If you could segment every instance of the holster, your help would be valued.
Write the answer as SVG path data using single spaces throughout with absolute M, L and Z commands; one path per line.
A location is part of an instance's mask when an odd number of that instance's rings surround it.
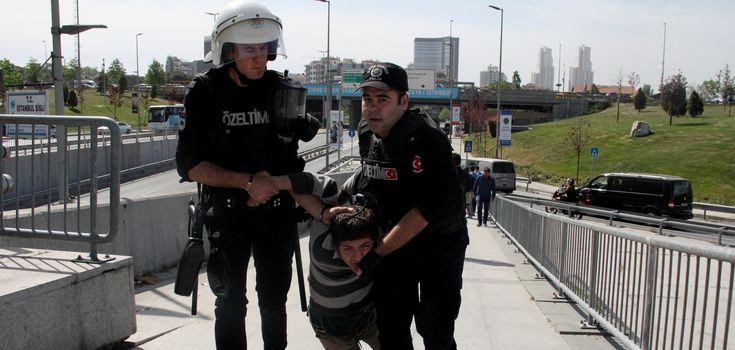
M 206 257 L 203 245 L 202 235 L 203 231 L 204 209 L 201 204 L 194 206 L 193 199 L 189 204 L 189 239 L 187 244 L 178 263 L 177 273 L 174 288 L 174 292 L 178 295 L 187 296 L 191 295 L 196 285 L 200 268 Z

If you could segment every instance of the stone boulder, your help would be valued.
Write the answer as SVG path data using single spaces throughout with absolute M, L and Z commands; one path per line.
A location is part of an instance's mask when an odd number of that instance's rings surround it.
M 630 137 L 641 137 L 646 136 L 652 134 L 649 123 L 648 123 L 644 121 L 635 121 L 632 126 L 630 133 Z

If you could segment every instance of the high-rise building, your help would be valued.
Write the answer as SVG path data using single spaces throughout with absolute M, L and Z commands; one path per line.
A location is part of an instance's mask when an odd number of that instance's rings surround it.
M 532 82 L 536 88 L 549 90 L 553 90 L 554 86 L 554 70 L 552 54 L 552 50 L 547 47 L 543 47 L 539 49 L 538 64 L 538 72 L 532 73 Z
M 572 91 L 575 85 L 582 85 L 590 87 L 593 83 L 593 74 L 591 60 L 591 48 L 583 45 L 578 50 L 578 65 L 575 67 L 570 67 L 569 91 Z
M 497 82 L 498 78 L 498 72 L 499 70 L 497 66 L 489 65 L 487 71 L 480 71 L 480 87 L 486 87 L 492 83 Z M 505 73 L 502 73 L 501 78 L 502 81 L 507 81 Z
M 363 70 L 367 67 L 378 62 L 373 60 L 365 60 L 358 63 L 355 60 L 347 58 L 343 59 L 332 57 L 329 61 L 329 74 L 325 75 L 325 69 L 327 65 L 327 58 L 323 58 L 319 60 L 313 61 L 306 65 L 305 64 L 304 83 L 309 84 L 324 84 L 326 76 L 341 76 L 343 71 L 356 71 Z
M 440 38 L 414 38 L 414 59 L 413 68 L 418 69 L 427 69 L 434 70 L 437 74 L 437 81 L 451 81 L 455 84 L 458 78 L 458 67 L 459 37 L 444 37 Z

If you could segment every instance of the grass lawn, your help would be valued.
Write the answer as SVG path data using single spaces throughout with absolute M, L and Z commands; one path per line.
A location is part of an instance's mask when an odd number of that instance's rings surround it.
M 702 116 L 694 118 L 687 116 L 673 118 L 673 124 L 669 126 L 669 118 L 658 105 L 650 106 L 639 113 L 634 110 L 632 104 L 621 104 L 619 122 L 616 121 L 617 110 L 615 106 L 598 113 L 548 123 L 531 125 L 530 130 L 512 133 L 512 146 L 503 148 L 503 158 L 511 159 L 516 163 L 519 177 L 532 175 L 534 179 L 555 185 L 563 178 L 577 176 L 577 154 L 568 139 L 574 125 L 581 121 L 584 143 L 579 159 L 579 181 L 584 182 L 594 176 L 604 172 L 639 172 L 677 175 L 691 180 L 696 201 L 735 205 L 735 114 L 728 118 L 728 112 L 720 105 L 706 105 Z M 635 120 L 647 121 L 654 134 L 636 139 L 629 136 L 632 125 Z M 487 137 L 485 154 L 494 155 L 495 139 Z M 599 147 L 599 158 L 592 164 L 589 154 L 591 146 Z M 475 155 L 482 155 L 482 143 L 476 134 L 471 134 L 479 150 Z
M 64 114 L 70 116 L 102 116 L 126 122 L 135 128 L 138 126 L 138 115 L 132 113 L 131 92 L 125 92 L 122 99 L 122 105 L 116 108 L 112 106 L 108 98 L 98 93 L 92 89 L 84 90 L 84 104 L 74 109 L 65 106 Z M 55 110 L 54 89 L 47 89 L 49 105 L 49 110 L 52 115 Z M 163 105 L 172 104 L 172 102 L 160 97 L 157 99 L 151 99 L 148 104 L 149 106 L 154 105 Z M 147 120 L 145 114 L 145 109 L 141 107 L 140 112 L 141 124 L 144 128 L 147 124 Z

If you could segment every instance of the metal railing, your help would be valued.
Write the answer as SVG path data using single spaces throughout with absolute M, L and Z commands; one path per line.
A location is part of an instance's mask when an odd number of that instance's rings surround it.
M 0 194 L 0 235 L 18 237 L 90 242 L 90 261 L 98 261 L 96 244 L 113 241 L 119 230 L 120 173 L 121 161 L 121 134 L 116 122 L 110 118 L 82 116 L 78 117 L 0 114 L 0 126 L 5 130 L 7 125 L 14 125 L 17 131 L 21 125 L 30 125 L 33 131 L 40 125 L 54 125 L 61 130 L 77 130 L 68 134 L 58 135 L 56 140 L 49 134 L 43 137 L 32 137 L 24 141 L 17 133 L 3 139 L 16 145 L 25 144 L 23 148 L 9 148 L 5 159 L 0 160 L 0 173 L 9 176 L 15 184 Z M 102 187 L 109 187 L 109 213 L 101 213 L 97 191 Z M 20 188 L 26 188 L 36 195 L 31 196 L 29 205 L 23 210 L 15 193 Z M 97 129 L 104 126 L 110 129 L 110 137 L 98 138 Z M 5 196 L 16 199 L 14 205 L 6 206 Z M 71 137 L 75 142 L 65 142 Z
M 697 348 L 724 349 L 735 346 L 731 330 L 733 319 L 733 278 L 735 274 L 735 249 L 671 238 L 642 231 L 625 230 L 548 213 L 498 195 L 491 212 L 497 225 L 518 247 L 545 277 L 555 284 L 559 293 L 573 300 L 587 314 L 586 325 L 602 327 L 629 349 L 688 349 Z

